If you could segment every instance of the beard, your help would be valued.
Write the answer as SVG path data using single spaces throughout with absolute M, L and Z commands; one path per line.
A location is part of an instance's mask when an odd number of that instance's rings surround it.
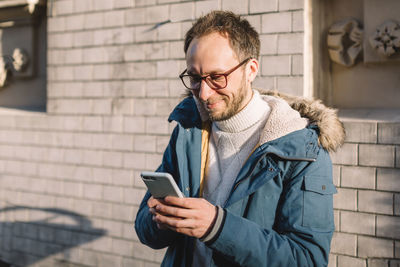
M 222 96 L 221 100 L 225 102 L 226 104 L 226 108 L 224 111 L 220 112 L 211 112 L 213 111 L 206 108 L 209 118 L 212 121 L 221 121 L 226 120 L 237 114 L 242 109 L 240 109 L 246 97 L 246 88 L 245 77 L 243 77 L 240 85 L 238 89 L 238 95 L 234 96 L 231 102 L 229 102 L 229 98 L 226 96 Z

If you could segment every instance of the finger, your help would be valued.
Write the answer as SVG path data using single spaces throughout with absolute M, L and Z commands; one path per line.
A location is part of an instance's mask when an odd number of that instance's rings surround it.
M 196 221 L 192 219 L 184 219 L 176 217 L 169 217 L 158 214 L 153 217 L 156 222 L 156 223 L 163 224 L 167 226 L 172 229 L 185 228 L 195 228 L 197 225 Z
M 187 209 L 193 208 L 197 206 L 196 203 L 199 199 L 197 198 L 182 198 L 171 196 L 167 196 L 164 200 L 166 204 L 176 206 L 183 208 L 189 208 Z
M 182 208 L 179 207 L 166 205 L 159 204 L 155 206 L 155 208 L 156 212 L 169 216 L 184 218 L 191 218 L 194 216 L 193 211 L 193 210 Z

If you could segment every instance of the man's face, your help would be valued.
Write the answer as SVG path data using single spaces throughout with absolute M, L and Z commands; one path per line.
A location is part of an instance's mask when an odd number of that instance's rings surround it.
M 245 68 L 241 67 L 230 74 L 227 78 L 227 85 L 225 88 L 216 90 L 209 87 L 207 83 L 203 80 L 201 83 L 200 90 L 193 90 L 193 94 L 200 100 L 212 121 L 226 120 L 236 114 L 245 107 L 252 97 L 252 90 L 246 74 Z M 240 63 L 238 58 L 232 49 L 227 38 L 218 33 L 212 33 L 202 37 L 193 39 L 189 46 L 186 56 L 187 68 L 187 73 L 194 75 L 202 75 L 223 73 L 231 69 Z

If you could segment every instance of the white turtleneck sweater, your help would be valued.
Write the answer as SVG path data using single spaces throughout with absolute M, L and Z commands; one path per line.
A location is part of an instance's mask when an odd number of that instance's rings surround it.
M 205 181 L 203 193 L 203 197 L 211 203 L 215 205 L 224 206 L 234 184 L 234 182 L 240 170 L 253 150 L 258 144 L 263 129 L 270 113 L 270 106 L 260 96 L 259 92 L 253 90 L 253 97 L 243 110 L 227 120 L 213 122 L 209 147 L 208 169 L 205 173 Z M 212 251 L 201 242 L 196 239 L 193 261 L 193 267 L 202 267 L 210 265 Z

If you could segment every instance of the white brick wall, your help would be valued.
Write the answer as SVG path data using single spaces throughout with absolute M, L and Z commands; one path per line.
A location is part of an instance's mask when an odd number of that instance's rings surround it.
M 158 165 L 174 125 L 166 122 L 168 114 L 178 102 L 184 90 L 177 76 L 185 67 L 182 38 L 194 19 L 214 9 L 232 10 L 246 17 L 260 34 L 261 42 L 260 71 L 253 86 L 303 95 L 303 46 L 304 16 L 302 0 L 220 0 L 190 1 L 166 0 L 112 0 L 108 1 L 56 0 L 48 20 L 47 113 L 0 113 L 0 210 L 7 207 L 11 210 L 0 213 L 0 258 L 13 261 L 16 266 L 34 265 L 39 266 L 159 266 L 165 250 L 156 251 L 140 244 L 133 228 L 134 217 L 146 189 L 139 176 L 141 170 L 154 170 Z M 346 144 L 332 156 L 334 164 L 334 183 L 339 187 L 334 199 L 336 232 L 333 240 L 329 267 L 362 266 L 396 266 L 395 258 L 400 258 L 400 234 L 398 229 L 400 213 L 399 173 L 400 159 L 399 123 L 346 121 Z M 151 31 L 154 24 L 168 20 L 172 21 Z

